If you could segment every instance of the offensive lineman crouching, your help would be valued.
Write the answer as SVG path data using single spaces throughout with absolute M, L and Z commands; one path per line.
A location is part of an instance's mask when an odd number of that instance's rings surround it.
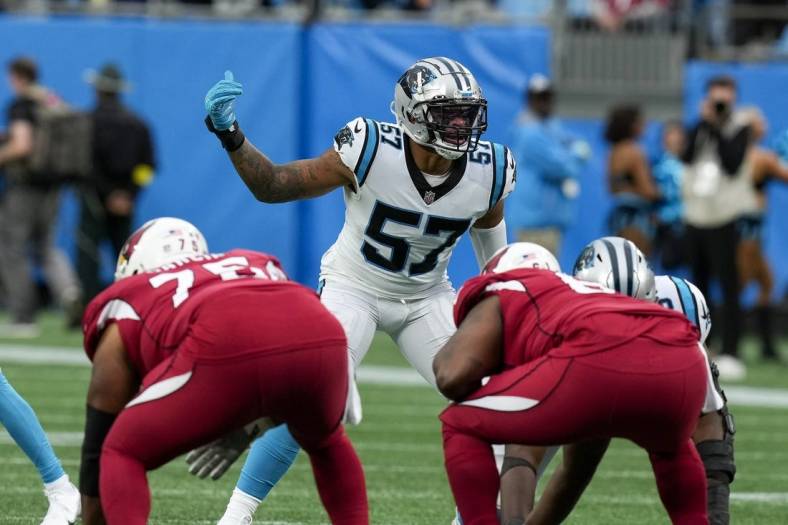
M 496 273 L 496 267 L 509 249 L 505 248 L 489 262 L 482 275 L 465 283 L 454 309 L 458 329 L 433 362 L 440 391 L 456 402 L 442 413 L 445 462 L 452 491 L 466 525 L 498 525 L 495 505 L 500 482 L 489 444 L 556 445 L 610 437 L 624 437 L 647 449 L 662 501 L 674 523 L 707 524 L 705 475 L 702 464 L 690 438 L 703 403 L 706 389 L 706 360 L 697 343 L 697 331 L 681 314 L 618 294 L 601 286 L 550 271 L 530 268 Z M 536 252 L 521 266 L 529 266 L 543 254 Z M 483 387 L 482 378 L 494 374 Z
M 85 349 L 94 365 L 89 389 L 80 483 L 83 496 L 83 520 L 86 525 L 102 524 L 104 517 L 109 525 L 144 525 L 151 509 L 146 471 L 158 468 L 177 456 L 235 431 L 250 441 L 264 417 L 288 425 L 295 439 L 309 453 L 320 495 L 333 524 L 367 525 L 368 513 L 363 473 L 360 463 L 341 425 L 348 385 L 346 340 L 341 326 L 310 290 L 288 281 L 276 258 L 256 252 L 235 249 L 225 254 L 209 254 L 203 236 L 193 225 L 178 219 L 164 218 L 150 221 L 130 237 L 120 254 L 115 283 L 90 303 L 84 317 Z
M 631 241 L 618 237 L 604 237 L 589 243 L 577 259 L 573 272 L 576 279 L 593 282 L 634 298 L 652 302 L 681 313 L 698 329 L 701 347 L 703 346 L 711 328 L 711 320 L 705 297 L 692 283 L 680 278 L 666 275 L 655 276 L 644 256 Z M 527 520 L 532 525 L 562 522 L 570 513 L 593 476 L 609 445 L 609 438 L 571 444 L 563 448 L 563 461 L 553 473 L 537 504 L 533 509 L 535 483 L 527 484 L 528 469 L 510 469 L 513 474 L 501 475 L 502 508 L 505 524 L 518 523 Z M 707 509 L 710 525 L 726 525 L 730 522 L 729 509 L 730 484 L 735 477 L 734 446 L 735 427 L 717 378 L 716 368 L 709 366 L 706 398 L 692 439 L 704 465 L 707 481 Z M 517 461 L 522 453 L 521 447 L 512 451 L 509 447 L 506 454 L 516 460 L 511 464 L 528 466 L 528 462 Z M 537 447 L 526 447 L 530 457 L 540 457 L 545 449 Z
M 711 329 L 711 319 L 705 298 L 698 288 L 684 279 L 664 275 L 655 277 L 643 255 L 631 241 L 616 237 L 606 237 L 594 241 L 586 246 L 576 262 L 573 272 L 576 278 L 597 283 L 636 298 L 653 301 L 662 306 L 682 313 L 698 330 L 702 347 Z M 716 367 L 709 366 L 706 398 L 692 438 L 706 471 L 708 515 L 711 525 L 726 525 L 730 522 L 729 509 L 730 485 L 735 476 L 734 447 L 735 426 L 723 393 L 718 383 Z M 569 512 L 601 460 L 607 445 L 605 441 L 595 444 L 596 451 L 590 450 L 587 444 L 564 448 L 564 463 L 555 471 L 536 508 L 529 518 L 529 522 L 548 523 L 559 521 Z

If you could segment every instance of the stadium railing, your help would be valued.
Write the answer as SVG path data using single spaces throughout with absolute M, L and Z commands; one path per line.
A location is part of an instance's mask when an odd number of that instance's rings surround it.
M 693 43 L 699 57 L 708 60 L 758 61 L 788 57 L 788 12 L 785 2 L 779 5 L 765 5 L 754 1 L 749 4 L 723 2 L 706 5 L 698 14 Z
M 671 118 L 681 114 L 684 82 L 684 65 L 687 56 L 689 37 L 689 24 L 684 12 L 685 4 L 680 2 L 672 8 L 654 12 L 648 16 L 624 19 L 616 30 L 605 28 L 594 19 L 592 2 L 587 2 L 587 11 L 579 10 L 566 0 L 555 2 L 552 29 L 552 71 L 560 94 L 559 105 L 562 114 L 586 118 L 600 118 L 610 105 L 626 100 L 642 104 L 649 118 Z
M 175 18 L 264 19 L 310 22 L 318 20 L 336 21 L 363 19 L 394 21 L 425 20 L 453 24 L 488 22 L 492 23 L 547 24 L 551 4 L 545 0 L 531 0 L 521 3 L 517 0 L 501 0 L 497 3 L 486 0 L 432 0 L 432 8 L 422 11 L 403 11 L 404 0 L 391 0 L 374 9 L 362 9 L 360 0 L 122 0 L 0 0 L 0 11 L 22 14 L 72 14 L 85 15 L 140 16 L 156 18 Z

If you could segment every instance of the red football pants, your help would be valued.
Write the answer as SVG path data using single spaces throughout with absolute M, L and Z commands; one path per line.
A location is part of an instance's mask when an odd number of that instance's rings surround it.
M 452 405 L 442 413 L 445 464 L 454 497 L 465 525 L 497 525 L 496 502 L 500 480 L 489 444 L 506 443 L 533 445 L 557 445 L 604 437 L 621 437 L 629 439 L 646 449 L 649 454 L 661 499 L 674 524 L 706 524 L 706 485 L 703 465 L 690 439 L 702 407 L 706 389 L 705 358 L 698 347 L 671 347 L 640 338 L 627 347 L 573 358 L 559 358 L 549 355 L 496 376 L 464 402 Z
M 104 444 L 100 465 L 100 485 L 102 508 L 109 525 L 145 525 L 152 505 L 145 471 L 155 469 L 180 455 L 264 416 L 286 423 L 294 437 L 309 455 L 321 498 L 333 523 L 347 525 L 367 525 L 368 511 L 363 471 L 359 460 L 340 423 L 344 411 L 348 385 L 347 350 L 345 344 L 333 344 L 323 347 L 291 350 L 263 351 L 241 358 L 222 361 L 202 360 L 187 352 L 177 352 L 146 375 L 143 391 L 117 418 Z

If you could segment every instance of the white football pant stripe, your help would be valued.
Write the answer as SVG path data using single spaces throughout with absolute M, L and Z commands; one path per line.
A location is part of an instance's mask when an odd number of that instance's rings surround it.
M 165 379 L 148 387 L 139 395 L 127 404 L 126 408 L 162 398 L 171 394 L 183 387 L 189 380 L 192 375 L 192 370 L 183 374 Z

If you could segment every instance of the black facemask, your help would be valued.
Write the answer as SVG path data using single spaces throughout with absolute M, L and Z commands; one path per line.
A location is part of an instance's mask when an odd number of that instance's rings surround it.
M 465 102 L 456 100 L 441 100 L 425 102 L 427 106 L 426 115 L 426 126 L 430 133 L 438 137 L 445 143 L 454 147 L 459 151 L 474 151 L 481 136 L 487 129 L 487 102 L 484 98 Z

